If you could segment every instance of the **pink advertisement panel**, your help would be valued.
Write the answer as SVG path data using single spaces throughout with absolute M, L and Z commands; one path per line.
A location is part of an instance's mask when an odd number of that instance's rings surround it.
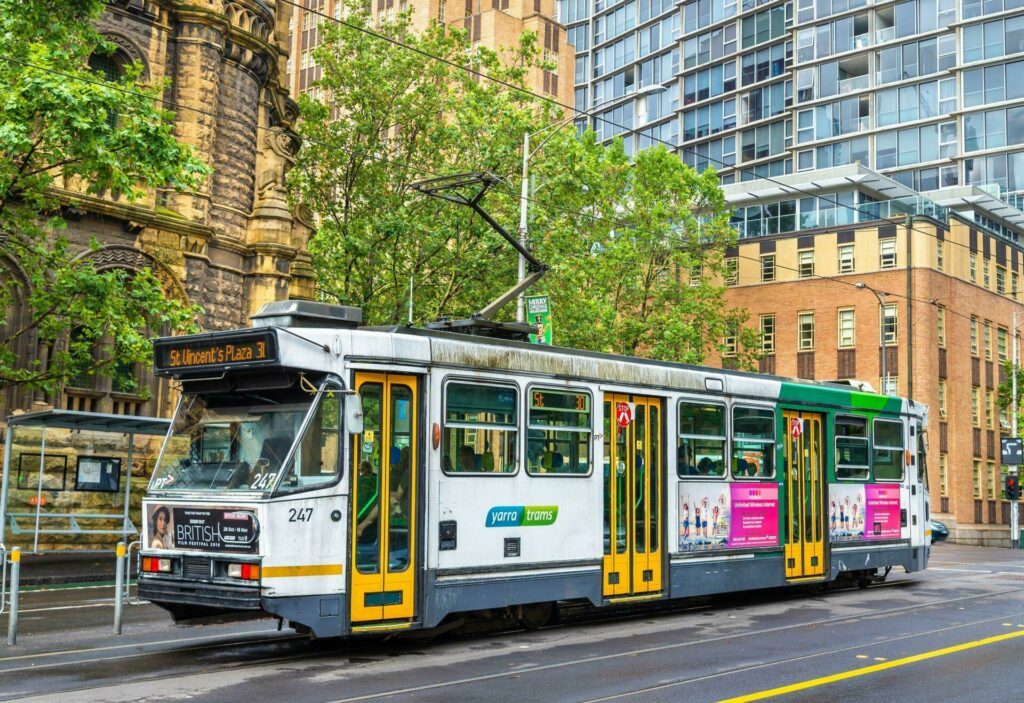
M 778 484 L 752 484 L 732 483 L 731 488 L 731 505 L 732 511 L 729 529 L 728 547 L 754 547 L 777 546 L 779 542 L 779 517 Z
M 901 504 L 901 498 L 900 485 L 866 485 L 864 540 L 875 540 L 899 539 L 901 534 L 901 522 L 900 518 Z

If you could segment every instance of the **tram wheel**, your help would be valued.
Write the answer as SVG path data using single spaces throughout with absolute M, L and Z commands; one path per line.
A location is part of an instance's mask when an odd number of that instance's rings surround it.
M 518 610 L 518 621 L 521 626 L 528 630 L 533 630 L 544 626 L 551 620 L 555 604 L 552 602 L 546 602 L 520 606 Z

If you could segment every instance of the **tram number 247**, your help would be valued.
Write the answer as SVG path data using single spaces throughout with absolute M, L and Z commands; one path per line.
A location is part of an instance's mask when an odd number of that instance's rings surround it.
M 288 522 L 309 522 L 312 516 L 313 508 L 291 508 L 287 511 L 289 515 Z

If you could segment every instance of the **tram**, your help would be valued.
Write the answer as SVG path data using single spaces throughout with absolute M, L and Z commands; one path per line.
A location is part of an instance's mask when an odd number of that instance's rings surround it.
M 925 405 L 848 386 L 638 359 L 411 327 L 361 327 L 359 309 L 297 301 L 267 303 L 247 329 L 156 339 L 156 373 L 180 381 L 182 395 L 143 502 L 145 524 L 138 594 L 181 619 L 269 614 L 318 637 L 435 627 L 455 614 L 503 609 L 529 626 L 541 624 L 558 601 L 590 602 L 594 607 L 846 579 L 868 584 L 900 566 L 910 573 L 927 567 L 929 507 L 925 465 Z

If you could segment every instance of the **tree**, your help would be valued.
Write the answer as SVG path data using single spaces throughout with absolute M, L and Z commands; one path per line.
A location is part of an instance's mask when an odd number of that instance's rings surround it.
M 18 385 L 53 391 L 70 380 L 97 373 L 111 374 L 116 365 L 151 360 L 148 331 L 189 328 L 197 311 L 168 297 L 151 271 L 99 270 L 64 237 L 63 208 L 74 204 L 76 192 L 134 201 L 154 186 L 186 188 L 197 184 L 209 171 L 173 134 L 171 114 L 159 107 L 165 85 L 145 85 L 140 81 L 141 65 L 128 65 L 114 81 L 89 69 L 89 57 L 109 55 L 113 49 L 92 26 L 106 4 L 101 0 L 0 0 L 0 240 L 4 260 L 0 275 L 0 311 L 20 306 L 25 312 L 0 325 L 0 388 Z M 15 357 L 15 342 L 30 337 L 52 349 L 48 363 Z
M 1012 385 L 1015 372 L 1017 377 L 1017 408 L 1018 436 L 1024 436 L 1024 408 L 1020 407 L 1024 404 L 1024 368 L 1019 363 L 1016 370 L 1010 360 L 1002 362 L 1003 373 L 999 375 L 1003 379 L 999 384 L 997 390 L 997 400 L 1001 413 L 1005 412 L 1007 422 L 1012 423 L 1013 403 Z
M 418 51 L 395 46 L 351 27 L 332 25 L 314 56 L 324 75 L 318 87 L 327 101 L 301 100 L 303 145 L 290 178 L 293 197 L 312 208 L 318 226 L 310 245 L 321 294 L 326 300 L 363 307 L 366 320 L 376 323 L 405 323 L 411 279 L 416 322 L 468 315 L 486 305 L 516 281 L 516 253 L 467 208 L 414 194 L 407 186 L 415 180 L 461 172 L 490 171 L 507 179 L 482 202 L 493 217 L 511 228 L 518 218 L 522 134 L 553 126 L 563 115 L 543 100 L 474 75 L 466 67 L 522 87 L 527 70 L 539 64 L 534 35 L 526 33 L 518 46 L 502 55 L 470 46 L 463 31 L 435 26 L 417 35 L 404 15 L 379 29 Z M 741 329 L 746 313 L 725 307 L 720 278 L 723 252 L 736 236 L 727 225 L 726 206 L 714 173 L 699 175 L 663 148 L 641 151 L 631 160 L 621 139 L 605 148 L 591 131 L 579 138 L 573 129 L 552 129 L 530 162 L 536 189 L 530 203 L 532 239 L 539 258 L 551 268 L 536 290 L 552 296 L 557 343 L 582 348 L 700 363 L 728 335 L 738 337 L 738 365 L 750 365 L 754 331 Z M 689 271 L 699 263 L 704 269 L 698 286 L 689 286 Z M 366 28 L 367 17 L 354 15 L 347 22 Z

